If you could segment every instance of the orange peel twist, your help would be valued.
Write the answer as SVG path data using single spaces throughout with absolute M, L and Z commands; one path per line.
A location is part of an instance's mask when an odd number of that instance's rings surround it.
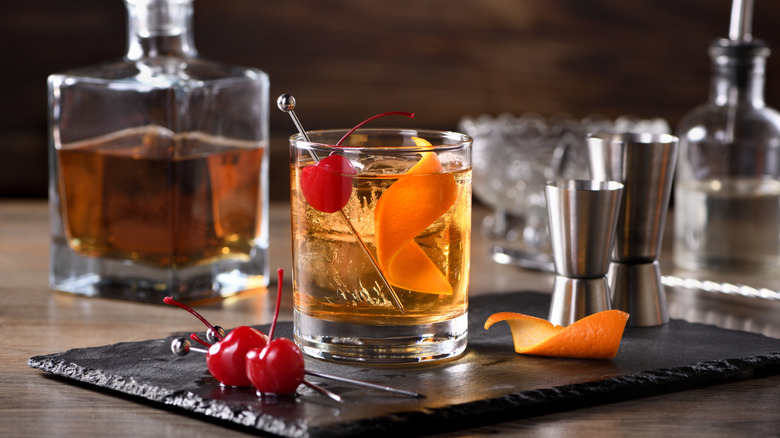
M 611 359 L 616 356 L 629 314 L 618 310 L 607 310 L 587 316 L 565 327 L 555 325 L 546 320 L 522 314 L 509 312 L 502 312 L 491 315 L 485 322 L 484 328 L 488 329 L 497 322 L 505 321 L 509 324 L 513 340 L 515 352 L 522 354 L 557 357 L 601 359 Z
M 386 190 L 377 201 L 375 213 L 377 255 L 378 263 L 390 283 L 394 286 L 418 292 L 437 294 L 453 294 L 453 289 L 447 278 L 414 239 L 448 211 L 455 202 L 457 195 L 457 185 L 453 175 L 444 173 L 440 161 L 434 152 L 424 152 L 421 159 Z M 427 143 L 424 139 L 414 138 L 419 147 Z

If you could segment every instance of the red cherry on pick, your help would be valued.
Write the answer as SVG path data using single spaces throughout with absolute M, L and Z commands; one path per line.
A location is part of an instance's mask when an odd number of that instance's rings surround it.
M 241 387 L 252 385 L 246 371 L 246 362 L 247 352 L 255 348 L 262 348 L 268 345 L 268 337 L 257 330 L 247 326 L 239 326 L 234 329 L 221 340 L 210 347 L 206 358 L 206 365 L 212 376 L 226 386 Z
M 283 270 L 278 268 L 278 291 L 275 311 L 271 327 L 269 331 L 269 343 L 263 348 L 250 349 L 246 355 L 246 374 L 253 385 L 259 393 L 281 395 L 294 393 L 299 385 L 303 382 L 305 370 L 302 352 L 292 341 L 286 338 L 273 339 L 280 308 L 283 279 Z
M 349 160 L 343 156 L 335 154 L 325 157 L 316 163 L 303 169 L 300 176 L 300 185 L 305 199 L 314 209 L 327 213 L 333 213 L 345 207 L 352 193 L 352 176 L 358 174 Z M 392 115 L 402 115 L 414 119 L 414 113 L 394 111 L 375 115 L 361 122 L 350 130 L 337 142 L 336 146 L 340 146 L 347 138 L 359 128 L 369 122 L 381 117 Z
M 163 302 L 185 309 L 205 324 L 214 334 L 220 340 L 209 347 L 206 358 L 206 365 L 212 376 L 225 385 L 237 387 L 250 386 L 251 382 L 246 375 L 246 353 L 253 348 L 264 348 L 268 343 L 268 337 L 258 330 L 245 326 L 239 326 L 223 337 L 218 330 L 196 311 L 189 306 L 175 300 L 171 297 L 166 297 Z M 194 333 L 191 338 L 205 345 L 210 345 L 201 339 Z
M 327 213 L 332 213 L 341 209 L 347 204 L 352 192 L 352 175 L 358 174 L 348 159 L 341 155 L 329 155 L 313 165 L 305 167 L 301 172 L 300 181 L 301 190 L 307 202 L 315 209 Z
M 247 375 L 258 392 L 266 394 L 274 394 L 281 395 L 294 393 L 304 379 L 305 366 L 302 354 L 298 348 L 290 339 L 284 338 L 273 339 L 264 349 L 256 348 L 251 350 L 247 353 L 246 370 Z

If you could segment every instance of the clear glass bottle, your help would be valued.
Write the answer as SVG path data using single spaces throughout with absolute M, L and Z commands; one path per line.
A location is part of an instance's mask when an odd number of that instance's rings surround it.
M 165 295 L 191 302 L 217 298 L 268 285 L 268 195 L 269 77 L 260 70 L 218 64 L 198 57 L 191 28 L 192 0 L 125 0 L 128 12 L 128 48 L 125 58 L 48 77 L 50 120 L 50 206 L 52 235 L 49 285 L 57 291 L 159 303 Z
M 709 101 L 693 110 L 682 119 L 678 128 L 680 147 L 675 186 L 674 263 L 680 267 L 695 270 L 750 272 L 770 271 L 780 268 L 780 114 L 764 104 L 765 67 L 769 49 L 762 41 L 751 39 L 719 39 L 711 44 L 712 75 Z

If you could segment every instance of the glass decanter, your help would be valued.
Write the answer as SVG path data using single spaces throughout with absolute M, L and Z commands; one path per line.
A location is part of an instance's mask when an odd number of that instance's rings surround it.
M 680 267 L 693 270 L 747 272 L 771 271 L 780 268 L 780 114 L 764 104 L 765 67 L 769 49 L 762 41 L 753 39 L 749 34 L 732 32 L 731 38 L 715 40 L 710 47 L 712 75 L 709 101 L 686 115 L 679 124 L 680 149 L 675 186 L 674 263 Z
M 165 295 L 190 302 L 217 298 L 268 285 L 268 196 L 269 78 L 260 70 L 219 64 L 198 57 L 191 28 L 192 0 L 125 0 L 128 13 L 128 46 L 125 58 L 48 77 L 50 120 L 50 201 L 51 225 L 50 286 L 57 291 L 160 303 Z

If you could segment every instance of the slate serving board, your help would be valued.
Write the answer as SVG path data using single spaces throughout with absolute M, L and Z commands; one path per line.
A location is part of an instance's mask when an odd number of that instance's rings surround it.
M 310 377 L 306 378 L 340 394 L 346 403 L 339 405 L 301 385 L 298 397 L 259 397 L 250 389 L 222 388 L 208 373 L 201 353 L 178 358 L 169 351 L 171 338 L 70 350 L 66 352 L 32 357 L 28 366 L 62 377 L 69 382 L 77 381 L 151 401 L 152 406 L 182 411 L 254 433 L 294 437 L 324 437 L 368 434 L 425 434 L 526 417 L 539 414 L 759 376 L 780 373 L 780 339 L 677 320 L 658 328 L 627 328 L 615 360 L 587 360 L 533 357 L 515 354 L 508 325 L 498 324 L 487 331 L 482 327 L 488 315 L 500 311 L 514 311 L 546 318 L 550 295 L 531 292 L 474 297 L 470 304 L 469 347 L 459 359 L 438 363 L 408 366 L 368 366 L 341 364 L 306 358 L 307 369 L 348 377 L 420 392 L 427 397 L 417 399 Z M 292 337 L 292 323 L 281 323 L 277 330 L 278 336 Z

